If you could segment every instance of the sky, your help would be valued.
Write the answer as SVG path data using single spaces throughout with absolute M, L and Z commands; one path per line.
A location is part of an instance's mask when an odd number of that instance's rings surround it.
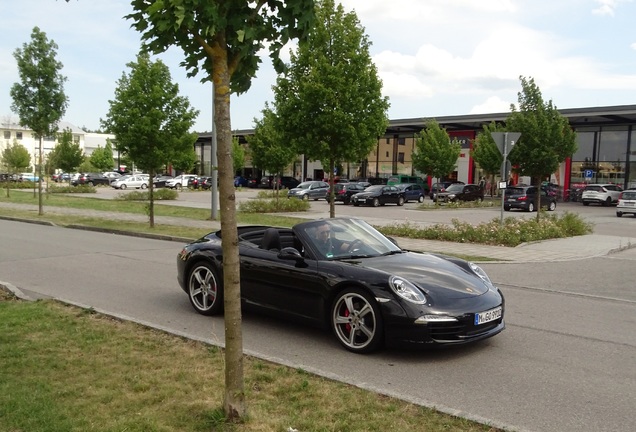
M 383 84 L 383 94 L 389 97 L 390 107 L 388 114 L 391 120 L 509 112 L 521 88 L 519 77 L 534 78 L 545 100 L 563 109 L 636 104 L 636 0 L 340 0 L 346 11 L 355 11 L 371 43 L 371 55 Z M 19 80 L 14 51 L 30 41 L 31 30 L 36 26 L 58 45 L 57 59 L 63 63 L 62 75 L 66 76 L 65 92 L 70 102 L 63 120 L 91 130 L 100 129 L 100 119 L 106 117 L 118 80 L 131 70 L 125 65 L 135 60 L 140 47 L 140 35 L 123 16 L 133 12 L 128 0 L 0 0 L 0 14 L 3 18 L 3 34 L 0 40 L 0 123 L 19 122 L 16 114 L 11 111 L 10 87 Z M 272 102 L 276 74 L 265 52 L 259 71 L 248 92 L 231 98 L 232 130 L 252 129 L 267 101 Z M 173 82 L 179 83 L 180 91 L 200 113 L 194 127 L 195 132 L 212 131 L 212 86 L 200 83 L 200 77 L 187 78 L 185 69 L 178 66 L 183 57 L 179 48 L 173 48 L 155 57 L 169 66 Z

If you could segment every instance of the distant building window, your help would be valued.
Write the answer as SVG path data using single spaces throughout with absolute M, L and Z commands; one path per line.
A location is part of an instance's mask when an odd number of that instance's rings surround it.
M 389 153 L 387 150 L 386 155 L 386 157 L 389 157 Z
M 21 140 L 23 139 L 23 135 L 22 132 L 16 132 L 16 138 L 17 140 Z
M 399 138 L 398 139 L 398 145 L 405 145 L 405 138 L 403 137 Z
M 398 162 L 400 163 L 404 163 L 405 154 L 403 152 L 399 152 L 398 155 Z
M 79 144 L 80 140 L 80 136 L 78 135 L 74 135 L 73 138 L 74 143 Z
M 4 139 L 11 139 L 11 131 L 4 131 Z
M 386 144 L 390 144 L 390 138 L 386 138 Z
M 43 141 L 48 141 L 53 142 L 55 141 L 55 137 L 53 136 L 45 136 L 43 139 Z

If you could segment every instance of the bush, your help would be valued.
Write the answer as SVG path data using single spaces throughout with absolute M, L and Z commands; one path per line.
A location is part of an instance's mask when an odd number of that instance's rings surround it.
M 116 200 L 137 201 L 149 201 L 149 191 L 130 191 L 132 192 L 118 194 L 115 198 Z M 178 196 L 178 192 L 175 190 L 163 188 L 153 190 L 153 197 L 155 201 L 162 200 L 176 200 Z
M 566 212 L 561 216 L 544 214 L 538 222 L 536 218 L 528 219 L 509 217 L 505 219 L 502 226 L 499 218 L 495 218 L 489 222 L 473 225 L 453 218 L 451 226 L 444 224 L 438 224 L 424 228 L 408 223 L 397 224 L 376 228 L 386 235 L 434 240 L 507 246 L 514 247 L 523 243 L 558 238 L 563 238 L 592 233 L 592 225 L 586 222 L 577 214 Z
M 277 199 L 257 199 L 239 203 L 238 211 L 246 213 L 268 213 L 291 212 L 299 212 L 308 211 L 311 207 L 310 202 L 298 199 L 281 198 Z
M 97 191 L 94 186 L 84 185 L 72 186 L 68 185 L 64 186 L 51 186 L 50 184 L 48 191 L 50 193 L 66 193 L 64 194 L 73 193 L 96 193 Z

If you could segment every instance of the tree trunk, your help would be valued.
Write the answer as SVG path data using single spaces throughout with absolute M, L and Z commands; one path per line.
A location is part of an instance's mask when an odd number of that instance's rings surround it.
M 225 329 L 225 380 L 224 411 L 229 421 L 239 421 L 246 413 L 244 387 L 242 330 L 242 318 L 240 296 L 240 267 L 236 213 L 236 201 L 233 177 L 232 140 L 230 113 L 230 72 L 227 65 L 227 52 L 220 49 L 215 51 L 213 63 L 215 125 L 217 132 L 218 146 L 217 150 L 219 179 L 221 226 L 223 238 L 222 244 Z
M 330 159 L 329 164 L 329 181 L 331 193 L 333 198 L 334 196 L 333 190 L 335 185 L 334 182 L 335 161 Z M 331 199 L 330 202 L 330 218 L 335 218 L 335 204 L 334 199 Z
M 37 170 L 38 174 L 38 213 L 41 217 L 44 214 L 43 209 L 43 205 L 42 182 L 42 164 L 43 160 L 42 153 L 43 141 L 43 137 L 40 135 L 39 140 L 38 168 Z
M 155 169 L 149 169 L 149 181 L 148 185 L 149 201 L 149 220 L 150 228 L 155 228 L 154 207 L 154 184 L 153 179 L 156 173 Z

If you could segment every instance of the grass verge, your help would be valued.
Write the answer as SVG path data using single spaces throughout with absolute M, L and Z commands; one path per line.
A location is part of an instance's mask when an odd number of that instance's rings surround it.
M 0 289 L 0 430 L 12 431 L 46 432 L 93 431 L 164 432 L 181 431 L 286 431 L 290 428 L 300 431 L 454 431 L 463 432 L 492 431 L 496 429 L 392 398 L 251 357 L 245 359 L 245 384 L 249 415 L 243 424 L 226 424 L 222 414 L 224 371 L 222 349 L 154 330 L 53 301 L 26 302 L 17 300 Z

